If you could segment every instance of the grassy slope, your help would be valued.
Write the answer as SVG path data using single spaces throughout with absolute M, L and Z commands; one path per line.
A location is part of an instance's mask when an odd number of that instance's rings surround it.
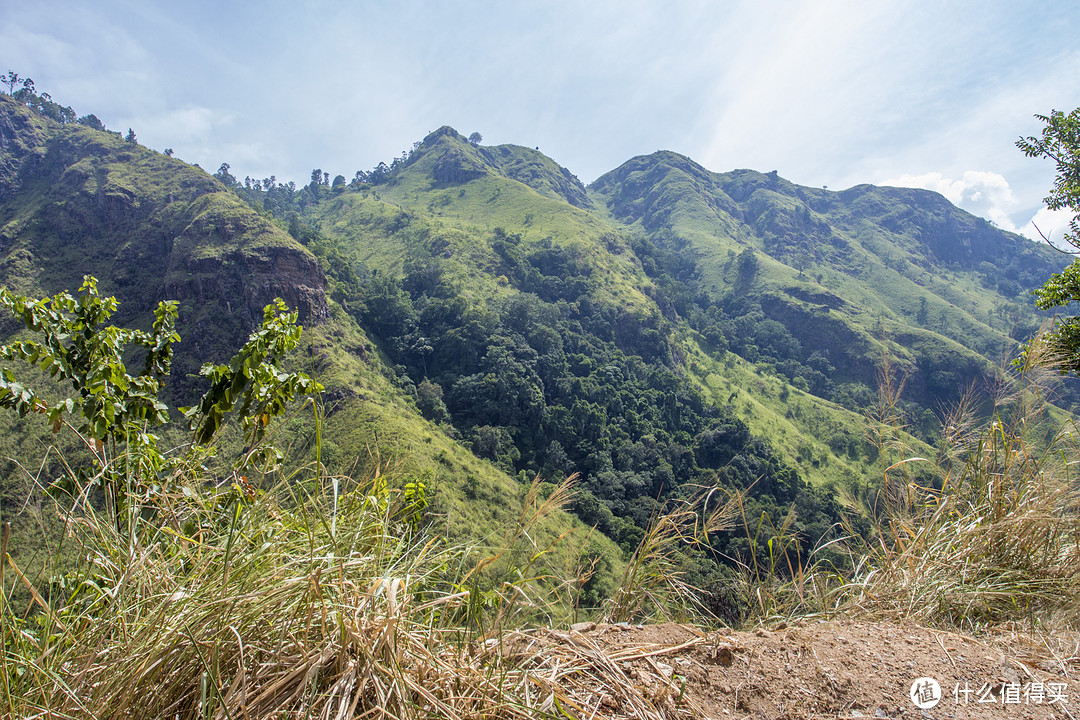
M 744 170 L 718 175 L 675 153 L 663 152 L 633 159 L 589 187 L 594 203 L 611 219 L 695 259 L 702 286 L 719 301 L 738 297 L 756 299 L 768 317 L 781 321 L 806 348 L 823 350 L 837 368 L 838 379 L 860 381 L 873 386 L 882 354 L 887 351 L 901 373 L 909 376 L 907 394 L 929 405 L 971 383 L 989 379 L 1016 342 L 1009 335 L 1019 324 L 1029 329 L 1039 322 L 1029 297 L 1004 294 L 991 284 L 995 278 L 983 258 L 1020 268 L 1029 278 L 1049 275 L 1061 262 L 1046 249 L 994 229 L 930 193 L 864 186 L 840 193 L 798 187 L 774 176 Z M 860 436 L 861 419 L 812 395 L 797 405 L 808 409 L 796 413 L 791 402 L 778 401 L 784 380 L 776 380 L 770 392 L 741 359 L 723 369 L 705 359 L 694 369 L 702 384 L 717 388 L 717 398 L 730 397 L 743 418 L 791 458 L 811 454 L 793 448 L 810 447 L 822 453 L 814 470 L 800 463 L 809 476 L 836 476 L 867 469 L 848 465 L 823 446 L 830 433 L 844 430 Z M 757 270 L 752 278 L 739 278 L 737 256 L 749 248 L 756 254 Z M 956 375 L 935 386 L 933 372 L 953 370 Z M 733 394 L 740 390 L 757 397 L 739 402 Z M 952 244 L 970 249 L 950 253 Z
M 641 271 L 624 239 L 609 225 L 588 212 L 572 205 L 561 198 L 552 197 L 550 174 L 533 179 L 539 190 L 505 175 L 499 166 L 486 160 L 485 154 L 501 155 L 505 145 L 490 150 L 473 147 L 448 134 L 433 133 L 422 145 L 419 159 L 401 173 L 392 185 L 378 188 L 377 192 L 384 202 L 390 202 L 416 214 L 425 214 L 440 224 L 466 234 L 473 243 L 484 242 L 496 226 L 521 235 L 527 244 L 549 237 L 557 245 L 572 250 L 577 257 L 593 268 L 598 289 L 596 300 L 648 312 L 655 309 L 641 290 L 650 284 Z M 444 158 L 458 154 L 474 175 L 465 183 L 438 181 L 439 165 Z M 512 153 L 531 152 L 510 145 Z M 475 266 L 478 257 L 466 261 Z
M 634 159 L 598 180 L 591 190 L 597 204 L 610 205 L 614 216 L 658 237 L 666 233 L 686 241 L 700 266 L 704 281 L 719 296 L 734 292 L 772 299 L 764 310 L 789 326 L 799 321 L 813 327 L 804 337 L 829 325 L 842 325 L 847 347 L 830 348 L 849 355 L 847 366 L 834 360 L 837 367 L 864 381 L 873 379 L 872 366 L 881 353 L 881 338 L 912 335 L 972 362 L 977 354 L 996 365 L 1016 344 L 1009 334 L 1020 323 L 1029 329 L 1038 323 L 1026 286 L 1060 268 L 1061 262 L 1050 250 L 997 230 L 928 192 L 864 186 L 840 193 L 799 187 L 776 177 L 750 171 L 715 174 L 672 152 Z M 759 271 L 751 283 L 740 287 L 732 270 L 731 255 L 751 246 L 758 251 Z M 1010 295 L 992 286 L 996 263 L 1005 274 L 1007 265 L 1017 266 L 1023 275 Z M 904 344 L 888 343 L 906 370 L 914 370 L 919 360 Z
M 122 310 L 113 321 L 139 326 L 148 324 L 148 310 L 161 298 L 181 299 L 180 342 L 173 383 L 208 360 L 225 361 L 260 317 L 262 304 L 279 294 L 301 310 L 314 360 L 313 374 L 328 388 L 325 397 L 331 408 L 322 431 L 324 459 L 331 470 L 364 473 L 379 461 L 392 463 L 397 481 L 422 477 L 432 497 L 435 522 L 445 525 L 453 537 L 483 543 L 513 524 L 526 488 L 487 462 L 481 460 L 420 416 L 414 405 L 381 371 L 377 353 L 349 317 L 323 295 L 322 277 L 310 252 L 202 171 L 104 132 L 46 122 L 1 97 L 0 109 L 21 131 L 9 152 L 0 154 L 5 181 L 0 189 L 0 237 L 4 237 L 0 278 L 6 287 L 37 295 L 77 289 L 84 272 L 100 276 L 102 292 L 119 296 Z M 38 504 L 39 494 L 25 504 L 30 489 L 25 475 L 10 460 L 4 471 L 4 519 L 15 519 L 17 528 L 16 562 L 40 565 L 36 526 L 43 522 L 31 510 Z M 31 470 L 50 441 L 35 417 L 19 421 L 4 417 L 6 458 L 19 458 Z M 312 420 L 302 415 L 293 419 L 282 441 L 305 453 L 314 448 Z M 575 528 L 582 539 L 587 529 L 561 512 L 540 531 L 549 539 Z M 601 537 L 590 546 L 617 567 L 617 549 Z M 381 215 L 394 216 L 399 211 L 368 202 Z M 60 471 L 54 464 L 42 477 L 48 482 Z M 559 551 L 565 566 L 571 545 Z M 17 329 L 7 320 L 5 334 Z

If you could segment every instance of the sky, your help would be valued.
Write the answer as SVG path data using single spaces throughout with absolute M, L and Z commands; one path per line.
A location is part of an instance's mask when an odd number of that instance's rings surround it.
M 864 183 L 926 187 L 1006 229 L 1037 237 L 1031 223 L 1058 236 L 1067 220 L 1041 208 L 1056 171 L 1051 161 L 1025 158 L 1014 141 L 1042 129 L 1034 115 L 1080 107 L 1080 3 L 1052 1 L 778 0 L 504 0 L 500 2 L 413 0 L 306 2 L 75 0 L 0 0 L 0 61 L 79 114 L 94 113 L 112 130 L 134 129 L 140 143 L 212 170 L 227 161 L 234 176 L 307 182 L 314 167 L 347 177 L 393 159 L 442 124 L 483 135 L 483 143 L 535 146 L 588 183 L 633 157 L 662 149 L 677 151 L 718 173 L 739 168 L 777 172 L 795 183 L 838 190 Z

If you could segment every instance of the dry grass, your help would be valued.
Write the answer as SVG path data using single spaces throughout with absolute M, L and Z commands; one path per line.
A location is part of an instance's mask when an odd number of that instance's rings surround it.
M 676 656 L 694 646 L 706 643 L 709 637 L 700 632 L 691 640 L 675 644 L 633 645 L 616 649 L 606 647 L 594 636 L 540 629 L 513 634 L 510 639 L 508 656 L 522 662 L 539 681 L 534 681 L 534 693 L 538 690 L 547 698 L 540 708 L 544 712 L 554 710 L 564 717 L 612 717 L 657 720 L 705 717 L 706 713 L 684 692 L 686 679 L 677 677 L 660 663 L 667 656 Z M 630 667 L 634 661 L 643 661 L 648 671 Z
M 644 718 L 687 716 L 686 704 L 674 703 L 672 680 L 658 676 L 655 697 L 645 698 L 612 660 L 578 642 L 559 644 L 562 634 L 543 627 L 567 622 L 575 590 L 584 579 L 551 572 L 544 563 L 558 537 L 541 542 L 543 522 L 573 495 L 572 477 L 545 495 L 538 480 L 527 491 L 518 522 L 490 547 L 455 547 L 411 524 L 399 493 L 392 491 L 394 467 L 376 459 L 371 476 L 359 483 L 314 473 L 312 482 L 283 481 L 269 491 L 258 490 L 237 474 L 231 486 L 210 490 L 177 480 L 178 493 L 150 498 L 128 526 L 119 528 L 84 500 L 66 514 L 72 538 L 87 559 L 71 592 L 52 600 L 38 594 L 30 613 L 20 614 L 3 604 L 3 709 L 6 716 L 33 718 L 381 718 L 562 717 L 580 715 L 597 696 L 587 689 L 599 687 Z M 707 528 L 690 506 L 658 521 L 652 550 L 639 557 L 628 580 L 643 591 L 651 611 L 666 607 L 671 594 L 664 589 L 665 550 L 674 552 L 688 530 Z M 624 592 L 622 612 L 640 615 L 645 605 L 631 602 Z M 7 572 L 20 572 L 9 559 Z
M 1003 625 L 1028 628 L 1031 642 L 1047 644 L 1038 637 L 1080 630 L 1080 494 L 1077 476 L 1080 448 L 1071 418 L 1056 428 L 1048 414 L 1050 394 L 1057 377 L 1055 361 L 1043 344 L 1034 341 L 1020 363 L 1007 368 L 978 415 L 973 393 L 952 412 L 944 424 L 944 440 L 935 458 L 904 456 L 898 428 L 889 428 L 883 419 L 899 417 L 894 408 L 902 384 L 889 377 L 882 384 L 882 399 L 871 422 L 882 456 L 882 485 L 867 511 L 873 523 L 869 538 L 849 533 L 829 546 L 847 555 L 849 568 L 842 570 L 811 557 L 805 569 L 781 578 L 754 578 L 747 594 L 763 596 L 758 617 L 762 621 L 809 614 L 904 620 L 973 632 Z M 985 405 L 992 407 L 987 421 Z
M 462 619 L 487 628 L 514 623 L 522 608 L 536 610 L 552 595 L 551 577 L 529 570 L 541 564 L 546 548 L 528 547 L 528 534 L 565 499 L 570 486 L 562 485 L 546 500 L 533 487 L 517 530 L 507 536 L 508 545 L 477 560 L 474 551 L 452 547 L 397 519 L 402 513 L 380 472 L 363 483 L 344 488 L 344 478 L 326 478 L 313 496 L 297 497 L 295 484 L 283 483 L 268 493 L 255 490 L 238 476 L 232 487 L 211 492 L 189 486 L 184 493 L 154 499 L 128 535 L 84 504 L 67 514 L 70 526 L 88 560 L 73 593 L 51 603 L 38 594 L 33 612 L 23 618 L 4 605 L 3 707 L 10 717 L 180 718 L 345 717 L 411 717 L 534 716 L 529 694 L 519 694 L 526 673 L 484 651 L 484 637 Z M 478 609 L 468 586 L 473 580 L 497 589 L 487 606 Z M 514 573 L 517 583 L 500 582 L 490 571 L 501 562 L 500 575 Z M 454 567 L 473 566 L 464 580 L 454 574 Z M 515 565 L 513 553 L 527 560 Z
M 975 423 L 972 402 L 961 403 L 945 423 L 945 441 L 931 468 L 938 486 L 926 487 L 903 475 L 885 472 L 887 507 L 879 516 L 874 541 L 869 544 L 863 572 L 845 592 L 845 600 L 871 613 L 969 629 L 1009 621 L 1024 621 L 1032 627 L 1080 628 L 1080 492 L 1076 472 L 1080 454 L 1072 419 L 1049 433 L 1048 394 L 1056 368 L 1044 345 L 1036 341 L 1017 367 L 1010 367 L 991 396 L 992 410 L 989 422 Z

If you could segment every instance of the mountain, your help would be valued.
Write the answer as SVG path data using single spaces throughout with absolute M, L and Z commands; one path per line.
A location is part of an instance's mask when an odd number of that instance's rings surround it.
M 888 449 L 864 417 L 876 405 L 878 376 L 889 365 L 906 378 L 899 407 L 909 446 L 931 453 L 939 421 L 970 385 L 991 383 L 1001 359 L 1044 320 L 1025 292 L 1064 265 L 1053 252 L 961 211 L 933 192 L 860 186 L 840 192 L 796 186 L 769 172 L 712 172 L 670 151 L 634 158 L 585 188 L 572 173 L 537 151 L 514 145 L 484 147 L 441 127 L 391 165 L 328 183 L 235 182 L 225 167 L 214 176 L 104 130 L 50 121 L 0 96 L 0 282 L 39 296 L 77 287 L 86 272 L 123 303 L 121 321 L 146 326 L 152 305 L 165 297 L 181 301 L 177 398 L 189 397 L 200 362 L 224 359 L 255 326 L 264 304 L 278 295 L 300 310 L 308 356 L 300 360 L 326 387 L 319 456 L 332 472 L 352 472 L 400 457 L 399 479 L 422 478 L 434 489 L 433 514 L 458 537 L 492 534 L 520 508 L 524 477 L 580 474 L 573 514 L 556 518 L 551 533 L 585 522 L 629 551 L 663 502 L 713 485 L 746 491 L 749 516 L 768 514 L 778 526 L 794 509 L 793 529 L 812 545 L 875 490 Z M 738 532 L 715 537 L 713 551 L 742 558 L 767 552 Z M 309 422 L 293 420 L 286 431 L 300 454 L 316 443 Z M 698 582 L 718 581 L 716 564 L 703 555 L 688 557 L 688 569 Z M 5 470 L 5 513 L 18 495 L 15 468 Z M 588 551 L 614 567 L 616 552 L 605 538 Z M 12 457 L 31 450 L 33 437 L 13 429 Z
M 326 261 L 301 244 L 270 216 L 255 210 L 217 177 L 110 132 L 77 124 L 52 122 L 0 94 L 0 284 L 18 292 L 40 297 L 79 287 L 85 274 L 97 276 L 102 295 L 115 295 L 120 303 L 113 323 L 148 329 L 158 300 L 179 300 L 178 343 L 166 399 L 174 406 L 189 403 L 201 389 L 196 373 L 203 362 L 224 362 L 261 323 L 263 307 L 279 296 L 296 309 L 305 328 L 303 357 L 293 360 L 325 384 L 319 437 L 309 416 L 294 416 L 277 435 L 302 460 L 313 455 L 316 442 L 324 465 L 362 477 L 378 472 L 395 488 L 419 480 L 428 487 L 432 517 L 451 538 L 475 542 L 501 535 L 522 510 L 526 487 L 502 470 L 472 454 L 445 431 L 420 417 L 414 394 L 405 393 L 371 341 L 330 296 Z M 63 463 L 79 463 L 78 445 L 50 436 L 42 424 L 2 413 L 0 423 L 4 461 L 0 469 L 3 516 L 13 520 L 18 560 L 23 568 L 41 567 L 44 546 L 28 540 L 44 526 L 62 534 L 39 495 L 36 477 L 60 477 Z M 578 548 L 558 551 L 552 563 L 576 563 L 576 553 L 587 553 L 600 564 L 593 586 L 603 595 L 610 593 L 610 574 L 619 562 L 613 545 L 601 536 L 586 541 L 587 528 L 561 511 L 533 539 L 544 544 L 576 527 L 583 540 Z M 178 421 L 164 432 L 167 441 L 178 445 L 188 440 Z M 224 433 L 222 455 L 240 450 L 238 432 Z M 21 331 L 11 318 L 0 320 L 0 333 L 11 339 Z M 14 368 L 20 375 L 47 385 L 47 379 L 22 366 Z M 60 459 L 40 449 L 56 443 L 66 458 Z M 22 469 L 32 463 L 39 470 L 32 477 Z
M 1054 251 L 1005 232 L 955 207 L 938 194 L 920 190 L 858 186 L 842 192 L 799 187 L 776 176 L 743 170 L 718 175 L 675 153 L 658 153 L 634 159 L 598 179 L 590 190 L 619 222 L 641 231 L 660 250 L 680 254 L 688 267 L 672 280 L 691 284 L 711 302 L 720 305 L 732 319 L 753 312 L 780 323 L 802 347 L 801 352 L 775 349 L 775 359 L 804 361 L 817 351 L 834 367 L 830 381 L 873 385 L 883 350 L 889 352 L 908 376 L 907 397 L 923 406 L 954 402 L 969 384 L 986 380 L 1000 361 L 1041 322 L 1025 292 L 1063 266 Z M 684 304 L 682 315 L 694 314 Z
M 302 322 L 317 324 L 327 318 L 326 280 L 313 255 L 269 220 L 260 216 L 219 182 L 198 169 L 110 134 L 76 124 L 58 125 L 29 113 L 5 96 L 0 98 L 0 173 L 0 249 L 4 284 L 27 294 L 44 295 L 79 287 L 84 273 L 99 276 L 102 292 L 120 298 L 123 320 L 144 314 L 162 298 L 181 302 L 179 332 L 193 342 L 178 358 L 180 376 L 197 371 L 201 355 L 236 346 L 261 322 L 263 306 L 279 296 L 299 310 Z

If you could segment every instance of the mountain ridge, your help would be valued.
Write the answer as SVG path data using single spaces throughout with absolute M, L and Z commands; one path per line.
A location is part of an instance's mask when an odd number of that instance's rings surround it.
M 716 174 L 682 155 L 665 151 L 633 158 L 585 188 L 568 170 L 538 151 L 515 145 L 481 146 L 446 126 L 430 134 L 399 160 L 347 185 L 319 172 L 306 187 L 240 185 L 223 169 L 214 177 L 111 134 L 80 127 L 43 124 L 5 98 L 0 116 L 11 116 L 1 167 L 14 169 L 0 214 L 2 280 L 42 292 L 73 286 L 83 267 L 99 267 L 106 292 L 118 292 L 135 317 L 159 294 L 179 298 L 187 346 L 177 365 L 185 372 L 250 329 L 258 305 L 277 294 L 298 307 L 310 327 L 312 365 L 327 375 L 329 406 L 326 462 L 344 470 L 374 444 L 381 454 L 409 447 L 419 462 L 447 475 L 446 504 L 459 509 L 494 496 L 470 485 L 483 465 L 489 487 L 508 487 L 495 477 L 580 475 L 576 516 L 630 550 L 659 506 L 701 484 L 746 490 L 757 508 L 781 522 L 790 512 L 802 543 L 822 537 L 841 521 L 840 497 L 868 498 L 882 451 L 867 440 L 866 414 L 885 356 L 906 376 L 907 443 L 929 453 L 940 412 L 972 383 L 993 381 L 995 356 L 1040 318 L 1028 301 L 977 265 L 979 248 L 1009 268 L 1019 283 L 1050 265 L 1044 254 L 925 194 L 860 186 L 839 193 L 797 186 L 773 174 L 744 170 Z M 713 548 L 728 555 L 760 551 L 727 534 Z M 694 571 L 714 580 L 716 568 L 696 557 Z
M 972 316 L 971 307 L 960 308 L 949 298 L 945 280 L 925 271 L 940 265 L 957 270 L 981 269 L 988 277 L 990 261 L 1008 265 L 999 283 L 1015 297 L 1022 283 L 1034 283 L 1059 268 L 1052 252 L 1020 237 L 998 231 L 984 221 L 953 207 L 941 195 L 927 191 L 859 186 L 836 192 L 796 186 L 774 175 L 745 170 L 714 174 L 674 152 L 637 157 L 596 181 L 590 188 L 624 223 L 641 226 L 658 244 L 703 256 L 713 278 L 710 289 L 717 296 L 734 285 L 716 267 L 724 252 L 761 252 L 758 262 L 777 262 L 764 293 L 771 299 L 763 306 L 769 316 L 784 323 L 784 313 L 795 312 L 812 324 L 825 319 L 805 312 L 816 304 L 824 314 L 854 315 L 869 305 L 885 321 L 895 321 L 898 309 L 912 319 L 922 316 L 923 331 L 938 332 L 925 326 L 934 301 L 938 313 L 948 312 L 967 327 L 967 332 L 953 333 L 943 340 L 969 340 L 976 334 L 978 353 L 1003 354 L 1016 340 L 990 328 L 990 323 Z M 829 273 L 848 282 L 887 273 L 889 281 L 862 283 L 846 302 L 821 282 Z M 844 361 L 864 383 L 874 376 L 872 353 L 861 352 L 861 359 L 850 354 Z M 880 347 L 880 342 L 868 336 L 859 345 Z M 965 385 L 974 378 L 969 375 L 958 384 Z M 907 304 L 922 301 L 921 310 Z M 904 285 L 890 291 L 899 279 Z M 905 278 L 918 272 L 925 277 Z M 1020 263 L 1032 266 L 1020 271 Z M 774 277 L 777 270 L 787 277 Z M 807 303 L 809 297 L 822 302 Z

